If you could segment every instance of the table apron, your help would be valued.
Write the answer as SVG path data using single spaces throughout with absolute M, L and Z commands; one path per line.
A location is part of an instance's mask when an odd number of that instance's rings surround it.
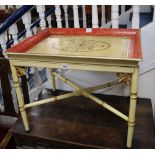
M 48 62 L 49 61 L 44 62 L 40 61 L 32 61 L 26 60 L 28 61 L 16 60 L 10 60 L 11 64 L 15 66 L 20 66 L 33 67 L 50 68 L 59 68 L 63 69 L 80 70 L 97 71 L 110 72 L 114 72 L 118 73 L 116 72 L 127 73 L 133 73 L 136 67 L 137 69 L 138 65 L 136 66 L 125 66 L 121 65 L 116 66 L 115 64 L 107 65 L 101 64 L 97 64 L 83 63 L 85 62 L 81 63 L 72 63 L 68 62 L 70 63 L 57 62 L 53 61 L 55 62 L 50 61 Z M 64 68 L 64 66 L 65 65 L 68 67 Z

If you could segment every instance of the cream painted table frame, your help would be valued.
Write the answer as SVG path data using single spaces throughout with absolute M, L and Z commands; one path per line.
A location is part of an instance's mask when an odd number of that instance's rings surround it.
M 129 149 L 132 145 L 133 134 L 135 123 L 136 105 L 137 100 L 138 84 L 138 76 L 139 68 L 138 63 L 141 59 L 141 54 L 139 36 L 139 30 L 101 29 L 93 29 L 92 32 L 87 33 L 85 29 L 53 29 L 47 29 L 30 38 L 29 38 L 17 45 L 9 49 L 8 51 L 14 84 L 16 91 L 19 107 L 23 121 L 24 126 L 26 131 L 30 130 L 26 112 L 26 109 L 31 107 L 48 103 L 74 96 L 78 96 L 82 95 L 91 99 L 97 103 L 121 118 L 128 122 L 127 145 Z M 43 53 L 29 53 L 29 51 L 35 47 L 40 43 L 47 38 L 53 34 L 62 35 L 68 34 L 75 35 L 80 35 L 113 36 L 129 36 L 134 42 L 134 53 L 131 54 L 124 58 L 110 57 L 85 56 L 65 55 L 51 54 L 47 55 Z M 55 79 L 57 77 L 64 82 L 68 84 L 75 89 L 73 92 L 33 102 L 25 105 L 24 102 L 21 87 L 20 89 L 19 73 L 24 73 L 21 67 L 39 67 L 48 68 L 51 73 L 51 78 L 54 92 L 56 90 Z M 83 70 L 105 72 L 113 72 L 119 74 L 119 78 L 115 81 L 95 87 L 83 88 L 80 87 L 76 84 L 58 74 L 52 70 L 55 68 L 63 68 L 75 70 Z M 128 116 L 119 111 L 100 99 L 91 94 L 93 91 L 112 86 L 122 82 L 126 82 L 131 80 L 130 93 L 130 103 L 129 112 Z

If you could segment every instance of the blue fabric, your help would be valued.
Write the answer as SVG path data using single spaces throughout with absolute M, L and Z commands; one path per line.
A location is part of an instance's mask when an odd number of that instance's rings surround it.
M 153 12 L 149 12 L 151 13 L 140 13 L 140 28 L 151 22 L 153 19 Z

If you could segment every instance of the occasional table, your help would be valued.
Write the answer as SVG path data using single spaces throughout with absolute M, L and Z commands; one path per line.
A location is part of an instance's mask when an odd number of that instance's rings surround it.
M 8 54 L 10 62 L 14 84 L 16 91 L 19 107 L 21 114 L 24 126 L 26 131 L 30 130 L 26 112 L 26 109 L 36 106 L 41 105 L 68 98 L 74 96 L 80 96 L 82 95 L 94 101 L 98 104 L 110 111 L 124 120 L 128 122 L 127 145 L 129 149 L 132 145 L 132 141 L 135 122 L 136 104 L 137 100 L 138 84 L 138 75 L 139 69 L 138 62 L 142 59 L 139 30 L 131 29 L 89 29 L 81 28 L 77 29 L 71 28 L 66 29 L 64 28 L 48 28 L 29 38 L 16 45 L 8 50 Z M 19 79 L 21 75 L 25 74 L 25 67 L 42 67 L 50 69 L 53 91 L 56 91 L 55 76 L 75 89 L 74 91 L 69 93 L 33 102 L 28 104 L 24 104 L 24 102 Z M 84 70 L 104 72 L 113 72 L 117 73 L 118 79 L 105 84 L 102 84 L 98 86 L 86 88 L 81 87 L 57 73 L 54 68 L 70 69 L 75 70 Z M 91 93 L 97 90 L 119 84 L 120 83 L 124 83 L 130 86 L 130 101 L 129 112 L 128 116 L 124 114 L 100 99 L 93 95 Z

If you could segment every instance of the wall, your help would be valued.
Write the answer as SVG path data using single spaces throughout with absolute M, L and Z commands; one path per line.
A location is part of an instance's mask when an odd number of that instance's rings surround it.
M 147 97 L 151 99 L 152 101 L 153 108 L 154 114 L 154 118 L 155 116 L 155 19 L 153 22 L 147 25 L 141 29 L 141 40 L 142 44 L 143 60 L 140 65 L 141 65 L 141 69 L 140 71 L 141 73 L 139 83 L 139 93 L 140 97 Z

